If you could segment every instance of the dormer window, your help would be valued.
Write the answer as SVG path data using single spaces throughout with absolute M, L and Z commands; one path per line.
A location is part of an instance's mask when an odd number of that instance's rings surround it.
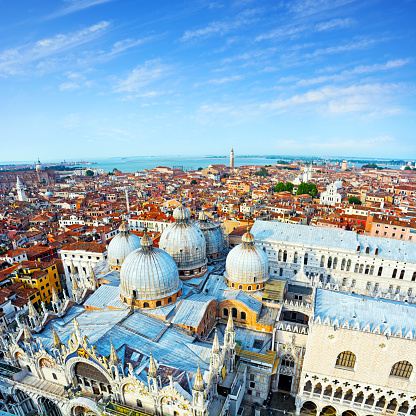
M 371 253 L 370 252 L 370 247 L 366 247 L 365 252 L 367 254 Z
M 378 255 L 379 253 L 379 248 L 376 248 L 375 251 L 375 255 Z

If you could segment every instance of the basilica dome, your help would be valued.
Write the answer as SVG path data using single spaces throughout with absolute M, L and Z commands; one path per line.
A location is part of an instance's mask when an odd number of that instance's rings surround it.
M 141 248 L 137 249 L 127 256 L 122 265 L 120 275 L 120 286 L 121 298 L 125 303 L 142 308 L 152 308 L 169 304 L 175 301 L 181 294 L 182 283 L 179 278 L 178 270 L 175 262 L 171 256 L 163 250 L 153 247 L 153 243 L 146 230 L 141 241 Z
M 38 160 L 38 161 L 35 168 L 37 172 L 42 172 L 44 170 L 44 166 L 41 163 L 39 159 Z
M 189 221 L 190 217 L 190 211 L 181 203 L 173 212 L 175 223 L 169 225 L 163 232 L 160 238 L 159 247 L 167 252 L 174 259 L 179 270 L 179 274 L 182 279 L 201 276 L 207 271 L 206 244 L 204 235 L 200 229 Z
M 268 258 L 265 252 L 254 244 L 254 236 L 248 231 L 242 236 L 242 243 L 231 250 L 226 259 L 226 271 L 225 275 L 227 284 L 231 287 L 248 291 L 258 290 L 263 288 L 265 283 L 269 278 L 268 267 Z
M 135 250 L 140 248 L 140 237 L 137 236 L 129 232 L 129 229 L 127 224 L 122 223 L 119 229 L 119 234 L 114 237 L 111 241 L 108 247 L 108 258 L 109 264 L 111 269 L 116 270 L 120 270 L 123 263 L 127 256 Z
M 200 228 L 204 235 L 206 243 L 206 254 L 209 259 L 214 259 L 222 256 L 223 251 L 224 247 L 224 243 L 223 236 L 220 223 L 210 221 L 208 216 L 205 211 L 201 211 L 199 215 L 199 219 L 195 224 Z

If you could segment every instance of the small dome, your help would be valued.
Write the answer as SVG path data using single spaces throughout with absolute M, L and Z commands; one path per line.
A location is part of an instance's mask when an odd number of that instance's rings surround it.
M 221 256 L 224 249 L 224 241 L 220 223 L 209 220 L 208 216 L 203 210 L 199 215 L 199 219 L 196 223 L 203 233 L 206 241 L 206 255 L 210 258 L 216 258 L 219 256 Z
M 182 284 L 179 278 L 178 270 L 175 262 L 169 254 L 162 250 L 152 246 L 152 241 L 145 230 L 145 234 L 142 240 L 143 247 L 136 250 L 127 256 L 121 268 L 120 278 L 121 282 L 121 294 L 127 298 L 143 301 L 148 300 L 157 300 L 172 296 L 180 291 Z
M 52 192 L 48 190 L 44 195 L 45 198 L 49 198 L 54 196 L 53 195 Z
M 236 284 L 246 284 L 255 285 L 266 282 L 269 278 L 268 267 L 268 258 L 265 252 L 255 245 L 254 241 L 254 237 L 249 231 L 242 237 L 243 243 L 232 249 L 228 255 L 226 261 L 226 276 L 229 281 Z
M 128 255 L 141 246 L 139 237 L 129 232 L 128 224 L 122 223 L 119 229 L 119 234 L 114 237 L 111 241 L 108 247 L 108 259 L 110 267 L 117 269 L 119 269 Z
M 248 243 L 254 243 L 254 237 L 247 228 L 247 232 L 242 236 L 242 242 L 247 244 Z
M 199 214 L 199 221 L 208 221 L 208 216 L 205 211 L 201 211 Z
M 41 163 L 39 159 L 38 160 L 38 161 L 36 165 L 36 171 L 39 172 L 40 172 L 44 170 L 44 166 Z
M 189 209 L 182 204 L 182 201 L 179 206 L 173 211 L 173 216 L 176 222 L 181 221 L 188 221 L 191 215 Z

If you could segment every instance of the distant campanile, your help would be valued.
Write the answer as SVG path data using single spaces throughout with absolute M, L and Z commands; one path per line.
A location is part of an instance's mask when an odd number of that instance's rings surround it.
M 234 168 L 234 152 L 232 147 L 230 154 L 230 167 L 233 168 Z

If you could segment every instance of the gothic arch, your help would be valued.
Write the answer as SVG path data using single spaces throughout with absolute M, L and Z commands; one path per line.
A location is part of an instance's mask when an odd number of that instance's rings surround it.
M 318 409 L 316 404 L 313 402 L 308 400 L 302 403 L 301 412 L 302 415 L 314 416 L 318 415 L 317 414 Z

